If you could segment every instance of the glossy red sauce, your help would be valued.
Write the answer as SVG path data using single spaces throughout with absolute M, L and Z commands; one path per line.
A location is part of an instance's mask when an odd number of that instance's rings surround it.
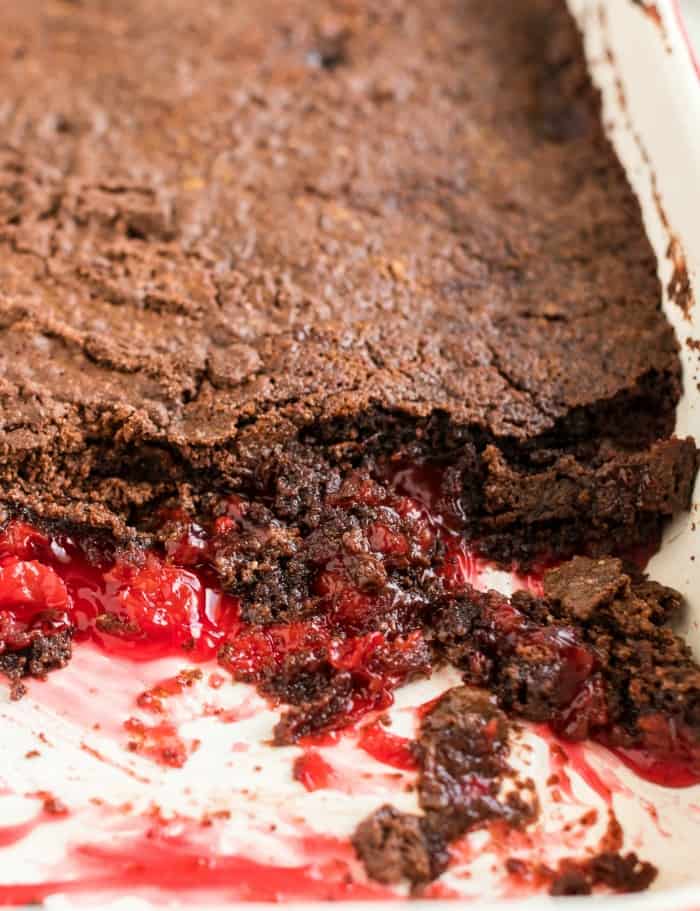
M 700 769 L 697 758 L 669 757 L 659 758 L 644 750 L 640 750 L 613 748 L 612 752 L 629 768 L 639 777 L 654 784 L 669 788 L 684 788 L 700 784 Z
M 691 753 L 689 747 L 678 747 L 675 753 L 668 751 L 656 755 L 648 750 L 638 749 L 625 749 L 618 747 L 608 747 L 613 754 L 638 777 L 653 784 L 669 788 L 684 788 L 700 784 L 700 768 L 696 751 Z M 557 768 L 561 777 L 560 785 L 564 791 L 570 794 L 570 783 L 564 769 L 565 765 L 576 773 L 608 804 L 611 800 L 612 790 L 590 764 L 586 757 L 584 744 L 568 741 L 564 738 L 556 737 L 552 740 L 552 735 L 548 728 L 543 725 L 537 725 L 538 734 L 551 741 L 553 764 Z M 605 745 L 605 737 L 601 734 L 601 740 Z
M 202 678 L 202 671 L 197 669 L 193 671 L 186 671 L 168 678 L 162 679 L 149 689 L 139 694 L 136 701 L 139 708 L 153 714 L 161 714 L 165 712 L 168 700 L 171 697 L 182 695 L 188 688 L 193 686 L 195 682 Z
M 700 784 L 700 751 L 694 734 L 681 720 L 657 712 L 648 714 L 640 719 L 639 726 L 644 732 L 645 744 L 641 747 L 633 748 L 621 747 L 617 744 L 609 741 L 604 732 L 600 739 L 602 743 L 611 748 L 615 755 L 638 776 L 654 784 L 671 788 L 681 788 Z
M 189 833 L 169 835 L 156 826 L 143 836 L 135 838 L 126 845 L 84 844 L 71 849 L 72 860 L 78 860 L 85 873 L 79 880 L 68 878 L 29 884 L 0 885 L 0 906 L 40 903 L 52 894 L 89 895 L 114 892 L 123 895 L 166 884 L 170 891 L 190 894 L 214 891 L 230 900 L 248 900 L 278 902 L 297 900 L 368 900 L 391 897 L 391 892 L 378 885 L 354 882 L 349 872 L 354 860 L 349 843 L 331 837 L 311 836 L 302 840 L 303 854 L 314 861 L 298 866 L 275 866 L 239 856 L 213 855 L 197 842 Z
M 307 791 L 314 791 L 331 787 L 336 783 L 336 777 L 333 768 L 317 750 L 307 749 L 295 761 L 293 767 L 293 777 L 303 785 Z
M 402 770 L 411 771 L 416 770 L 418 766 L 414 753 L 411 748 L 413 742 L 407 738 L 394 734 L 386 730 L 379 722 L 362 727 L 357 742 L 359 747 L 379 762 Z
M 240 626 L 238 600 L 220 592 L 203 572 L 195 572 L 172 563 L 153 552 L 148 552 L 141 566 L 113 559 L 106 554 L 100 559 L 89 561 L 80 546 L 66 535 L 50 538 L 23 522 L 13 520 L 0 535 L 0 636 L 10 647 L 21 648 L 35 630 L 50 633 L 72 628 L 74 641 L 94 640 L 105 651 L 139 660 L 146 660 L 186 652 L 191 660 L 205 660 L 215 656 L 223 637 Z
M 70 811 L 59 801 L 44 792 L 34 795 L 42 798 L 44 802 L 43 808 L 33 817 L 21 823 L 11 825 L 0 826 L 0 848 L 13 846 L 28 837 L 38 826 L 56 821 L 67 816 Z
M 33 818 L 22 823 L 8 826 L 0 826 L 0 847 L 7 847 L 15 844 L 21 841 L 30 834 L 36 826 L 37 820 Z
M 557 775 L 557 785 L 568 797 L 572 797 L 572 787 L 568 772 L 575 772 L 608 806 L 612 806 L 612 790 L 603 780 L 596 770 L 592 767 L 587 758 L 582 745 L 554 737 L 545 726 L 537 726 L 538 734 L 550 742 L 550 758 L 552 766 Z
M 129 738 L 127 742 L 128 749 L 154 759 L 161 764 L 175 768 L 180 768 L 184 765 L 188 758 L 198 747 L 198 741 L 186 741 L 179 735 L 175 726 L 171 723 L 164 721 L 154 724 L 146 724 L 139 719 L 133 717 L 126 720 L 123 726 Z

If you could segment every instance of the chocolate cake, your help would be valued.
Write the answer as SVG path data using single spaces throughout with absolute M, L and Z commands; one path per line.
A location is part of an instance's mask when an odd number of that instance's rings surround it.
M 601 129 L 598 98 L 588 81 L 577 34 L 560 0 L 501 4 L 487 17 L 478 3 L 340 2 L 329 4 L 267 0 L 263 7 L 170 3 L 166 30 L 160 5 L 72 2 L 14 4 L 3 19 L 0 171 L 0 305 L 2 309 L 2 496 L 6 509 L 132 536 L 153 506 L 169 496 L 197 498 L 214 489 L 264 495 L 282 473 L 306 490 L 310 463 L 355 464 L 369 454 L 411 448 L 421 457 L 463 458 L 464 513 L 471 532 L 489 552 L 507 559 L 543 548 L 608 550 L 656 528 L 660 519 L 687 506 L 696 460 L 692 443 L 670 439 L 681 382 L 676 340 L 661 311 L 655 260 L 642 228 L 638 205 Z M 284 521 L 302 521 L 304 504 Z
M 265 0 L 255 3 L 113 0 L 31 0 L 5 9 L 0 47 L 0 506 L 0 666 L 20 697 L 23 676 L 41 676 L 69 662 L 72 643 L 88 637 L 109 650 L 174 649 L 209 658 L 286 708 L 274 732 L 279 745 L 345 726 L 390 704 L 392 689 L 449 661 L 463 673 L 466 686 L 450 691 L 423 721 L 415 747 L 421 817 L 384 806 L 359 826 L 353 842 L 371 877 L 425 884 L 446 868 L 449 843 L 489 819 L 525 826 L 537 809 L 520 789 L 502 800 L 498 787 L 506 777 L 510 718 L 546 723 L 562 737 L 677 758 L 700 775 L 700 670 L 669 625 L 683 599 L 642 575 L 638 555 L 655 547 L 665 519 L 689 506 L 698 461 L 694 441 L 672 435 L 682 380 L 677 340 L 660 307 L 661 289 L 638 205 L 601 126 L 599 98 L 588 79 L 579 36 L 562 0 L 502 0 L 487 10 L 474 0 Z M 553 892 L 643 888 L 655 876 L 651 866 L 613 850 L 545 875 Z M 542 592 L 480 593 L 466 579 L 465 560 L 486 559 L 523 571 L 548 567 Z M 191 623 L 195 574 L 219 586 L 231 611 Z M 101 604 L 78 607 L 82 583 L 101 593 Z M 478 795 L 463 790 L 475 775 L 483 783 Z

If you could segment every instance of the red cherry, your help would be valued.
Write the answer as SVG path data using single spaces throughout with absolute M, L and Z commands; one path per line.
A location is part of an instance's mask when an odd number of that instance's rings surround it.
M 249 682 L 260 680 L 269 671 L 275 668 L 277 663 L 277 657 L 274 644 L 268 632 L 262 629 L 251 629 L 240 633 L 226 642 L 220 661 L 233 675 L 234 679 Z
M 108 601 L 105 616 L 111 619 L 98 623 L 100 641 L 110 650 L 130 652 L 134 642 L 139 643 L 139 649 L 145 657 L 144 649 L 153 656 L 167 653 L 175 647 L 194 648 L 202 633 L 203 587 L 198 577 L 192 572 L 164 563 L 150 553 L 142 567 L 136 567 L 123 563 L 117 563 L 104 575 L 107 581 L 115 584 L 114 594 Z
M 478 560 L 470 551 L 464 542 L 454 536 L 450 536 L 447 541 L 444 559 L 438 573 L 442 579 L 445 587 L 448 591 L 456 591 L 463 590 L 467 585 L 472 584 L 478 572 Z
M 379 522 L 375 522 L 370 525 L 367 532 L 367 537 L 372 550 L 387 556 L 404 555 L 408 553 L 409 547 L 406 536 L 397 531 L 386 524 Z
M 37 559 L 46 553 L 50 546 L 49 538 L 37 529 L 27 523 L 17 520 L 13 520 L 7 524 L 0 534 L 0 559 L 8 555 L 26 560 Z
M 29 621 L 36 612 L 43 610 L 62 611 L 68 609 L 70 602 L 70 597 L 63 581 L 52 568 L 34 560 L 22 560 L 16 557 L 8 557 L 0 567 L 0 608 L 11 609 L 15 615 L 25 621 Z
M 296 759 L 293 766 L 293 777 L 303 785 L 307 791 L 313 791 L 330 787 L 335 783 L 335 777 L 333 767 L 315 750 L 307 750 Z

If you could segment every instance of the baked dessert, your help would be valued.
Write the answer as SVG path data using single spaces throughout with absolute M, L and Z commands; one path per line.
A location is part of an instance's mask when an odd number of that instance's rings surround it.
M 50 6 L 31 1 L 7 11 L 1 43 L 5 105 L 0 111 L 1 495 L 6 524 L 0 543 L 1 665 L 19 698 L 25 678 L 63 667 L 82 640 L 141 659 L 180 651 L 197 660 L 211 659 L 287 708 L 274 733 L 280 745 L 341 728 L 389 706 L 394 688 L 448 661 L 460 668 L 470 689 L 453 690 L 424 722 L 418 745 L 422 818 L 384 808 L 359 828 L 354 843 L 368 871 L 425 884 L 445 869 L 447 844 L 497 811 L 482 793 L 446 815 L 444 738 L 454 736 L 466 763 L 449 774 L 500 781 L 506 770 L 507 716 L 548 723 L 565 739 L 588 738 L 676 763 L 689 781 L 698 775 L 700 671 L 667 622 L 681 605 L 678 594 L 643 578 L 637 557 L 655 546 L 664 520 L 689 506 L 698 460 L 694 441 L 672 436 L 681 380 L 677 341 L 661 310 L 656 265 L 633 194 L 603 132 L 575 28 L 560 0 L 503 2 L 487 15 L 477 3 L 267 0 L 260 4 L 66 2 Z M 554 891 L 645 887 L 653 875 L 638 859 L 610 853 L 550 877 Z M 506 597 L 473 589 L 465 566 L 479 558 L 544 576 L 544 587 Z M 520 796 L 497 812 L 524 826 L 536 810 Z M 185 759 L 170 742 L 162 759 L 175 767 Z M 204 600 L 206 586 L 222 593 L 213 615 Z
M 4 41 L 3 256 L 3 498 L 8 507 L 129 537 L 157 503 L 185 488 L 194 499 L 217 488 L 262 496 L 282 471 L 305 475 L 319 458 L 339 463 L 417 445 L 416 457 L 464 458 L 465 514 L 483 545 L 500 557 L 536 548 L 612 547 L 657 526 L 659 518 L 687 505 L 694 462 L 693 445 L 669 439 L 680 383 L 676 341 L 660 310 L 655 260 L 642 229 L 638 206 L 604 136 L 576 36 L 557 3 L 522 4 L 484 21 L 474 10 L 363 3 L 316 9 L 307 4 L 272 3 L 263 18 L 249 11 L 229 23 L 224 7 L 177 5 L 177 24 L 164 36 L 157 27 L 162 12 L 66 3 L 50 14 L 31 3 L 9 13 Z M 427 20 L 431 39 L 418 37 Z

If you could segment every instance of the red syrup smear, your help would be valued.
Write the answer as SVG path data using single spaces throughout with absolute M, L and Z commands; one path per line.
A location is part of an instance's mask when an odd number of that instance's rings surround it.
M 166 678 L 158 682 L 149 689 L 144 691 L 137 697 L 136 702 L 140 709 L 156 715 L 165 713 L 166 700 L 171 697 L 182 695 L 187 689 L 193 687 L 196 682 L 202 679 L 202 673 L 200 669 L 183 671 L 172 677 Z
M 199 741 L 186 741 L 180 737 L 174 725 L 168 722 L 163 722 L 153 725 L 147 725 L 136 718 L 130 718 L 125 721 L 123 726 L 130 738 L 127 745 L 129 750 L 149 757 L 164 765 L 174 768 L 179 768 L 183 767 L 188 758 L 199 746 Z
M 599 739 L 619 760 L 639 777 L 653 784 L 669 788 L 683 788 L 700 784 L 700 756 L 693 732 L 688 729 L 682 720 L 659 713 L 651 713 L 639 719 L 638 725 L 643 732 L 645 745 L 639 748 L 622 747 L 613 742 L 609 742 L 605 731 Z
M 537 726 L 537 732 L 550 743 L 550 757 L 558 777 L 558 786 L 568 797 L 572 797 L 571 783 L 567 771 L 569 769 L 578 775 L 603 801 L 607 806 L 611 806 L 613 793 L 611 789 L 590 764 L 586 758 L 583 745 L 578 743 L 568 742 L 562 739 L 554 738 L 549 729 L 544 726 Z
M 638 777 L 653 784 L 669 788 L 685 788 L 700 784 L 700 770 L 697 766 L 698 759 L 689 755 L 684 756 L 681 748 L 676 755 L 656 756 L 647 750 L 637 749 L 625 749 L 610 746 L 605 747 Z M 571 797 L 571 785 L 564 767 L 568 765 L 576 773 L 610 806 L 613 792 L 610 786 L 604 782 L 585 757 L 584 744 L 556 737 L 546 725 L 536 725 L 537 733 L 550 743 L 551 756 L 559 778 L 559 786 L 564 793 Z
M 460 900 L 465 902 L 464 895 L 455 889 L 448 886 L 439 880 L 431 883 L 424 888 L 421 893 L 421 898 L 424 900 L 428 899 L 437 900 Z
M 386 731 L 379 722 L 362 727 L 357 743 L 359 747 L 379 762 L 401 770 L 410 771 L 416 770 L 418 766 L 415 756 L 411 748 L 412 741 L 407 738 L 396 735 Z
M 441 696 L 437 696 L 416 707 L 414 711 L 417 718 L 421 720 L 427 716 L 440 701 L 442 697 Z
M 13 845 L 21 841 L 31 833 L 37 825 L 37 818 L 33 818 L 29 820 L 15 825 L 0 827 L 0 848 Z
M 319 733 L 306 736 L 298 740 L 297 745 L 303 747 L 327 747 L 332 746 L 340 742 L 344 735 L 344 732 L 339 730 L 326 730 Z
M 86 895 L 114 892 L 121 894 L 167 885 L 169 891 L 192 894 L 215 890 L 231 900 L 282 902 L 296 900 L 373 900 L 390 898 L 394 894 L 378 885 L 354 881 L 351 872 L 353 857 L 348 842 L 324 836 L 306 837 L 302 842 L 303 853 L 314 861 L 298 866 L 288 867 L 262 863 L 241 856 L 215 855 L 193 844 L 186 834 L 173 836 L 155 828 L 125 846 L 81 845 L 71 850 L 68 863 L 77 861 L 84 872 L 80 879 L 57 879 L 40 883 L 0 885 L 0 906 L 40 903 L 53 894 Z
M 33 817 L 21 823 L 9 826 L 0 826 L 0 848 L 9 847 L 19 843 L 27 837 L 37 828 L 45 823 L 54 822 L 67 816 L 69 811 L 60 802 L 46 794 L 41 794 L 44 798 L 44 808 Z
M 700 784 L 700 771 L 692 761 L 685 761 L 681 759 L 667 758 L 660 759 L 643 750 L 614 748 L 610 750 L 630 769 L 639 777 L 651 783 L 668 788 L 684 788 Z
M 293 778 L 298 781 L 310 792 L 331 787 L 337 782 L 333 767 L 315 750 L 308 749 L 296 759 L 293 766 Z

